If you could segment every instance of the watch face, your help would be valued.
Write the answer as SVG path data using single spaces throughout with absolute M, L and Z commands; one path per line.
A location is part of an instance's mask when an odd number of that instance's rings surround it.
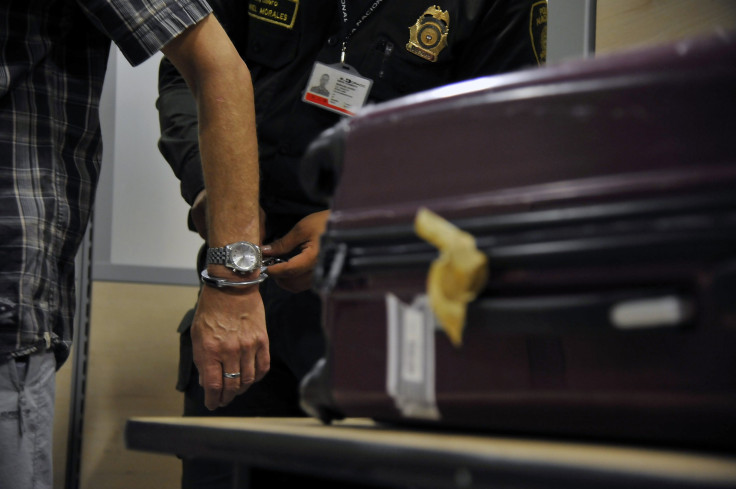
M 260 264 L 259 251 L 255 245 L 247 242 L 239 242 L 229 246 L 230 254 L 229 252 L 230 263 L 235 270 L 243 272 L 247 272 L 255 270 Z

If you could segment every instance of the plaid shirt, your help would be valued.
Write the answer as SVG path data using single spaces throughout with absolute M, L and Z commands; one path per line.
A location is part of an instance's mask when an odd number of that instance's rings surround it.
M 54 348 L 59 366 L 68 357 L 75 304 L 74 258 L 87 224 L 98 178 L 101 149 L 98 109 L 111 38 L 132 65 L 141 63 L 189 26 L 195 24 L 211 11 L 205 0 L 3 0 L 0 6 L 0 361 L 50 347 Z

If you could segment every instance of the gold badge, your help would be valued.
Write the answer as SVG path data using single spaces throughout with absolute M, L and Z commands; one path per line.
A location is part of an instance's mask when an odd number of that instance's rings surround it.
M 447 37 L 449 30 L 450 17 L 448 11 L 442 11 L 440 7 L 436 6 L 432 6 L 425 11 L 423 15 L 419 17 L 414 25 L 409 28 L 410 32 L 410 39 L 406 46 L 408 51 L 429 61 L 436 62 L 439 54 L 447 45 Z

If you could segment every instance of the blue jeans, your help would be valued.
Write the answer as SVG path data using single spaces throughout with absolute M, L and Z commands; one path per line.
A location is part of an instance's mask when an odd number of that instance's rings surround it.
M 52 455 L 52 443 L 56 362 L 52 352 L 30 355 L 22 360 L 11 360 L 0 364 L 0 489 L 51 489 L 53 484 Z

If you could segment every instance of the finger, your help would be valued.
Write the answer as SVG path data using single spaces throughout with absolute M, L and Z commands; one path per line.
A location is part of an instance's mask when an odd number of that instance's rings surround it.
M 213 410 L 220 406 L 223 387 L 222 369 L 219 363 L 213 363 L 215 362 L 207 364 L 204 369 L 200 369 L 200 382 L 205 393 L 205 405 L 209 410 Z
M 268 275 L 275 277 L 293 277 L 304 273 L 308 273 L 313 266 L 311 258 L 303 253 L 300 253 L 290 258 L 288 261 L 268 266 Z
M 287 276 L 296 273 L 294 269 L 295 265 L 290 262 L 284 262 L 276 264 L 267 266 L 267 272 L 270 276 L 274 277 L 281 276 Z
M 267 256 L 276 256 L 289 254 L 303 243 L 303 240 L 293 230 L 282 237 L 270 243 L 263 246 L 262 249 L 263 254 Z
M 255 378 L 257 382 L 263 379 L 270 369 L 270 355 L 268 346 L 266 345 L 260 349 L 256 355 L 256 359 L 255 364 L 256 371 Z
M 309 252 L 294 256 L 287 262 L 276 265 L 268 266 L 268 273 L 276 282 L 282 288 L 290 292 L 295 293 L 301 292 L 311 288 L 312 284 L 316 259 L 311 258 Z
M 255 348 L 251 346 L 241 352 L 240 366 L 242 374 L 240 382 L 241 386 L 250 386 L 256 379 L 255 359 L 256 355 Z
M 267 347 L 262 348 L 256 353 L 254 362 L 252 366 L 254 367 L 254 377 L 250 378 L 241 374 L 239 387 L 236 395 L 239 395 L 245 392 L 256 382 L 261 380 L 268 372 L 270 368 L 270 355 Z M 244 355 L 242 358 L 241 371 L 247 370 L 248 361 Z
M 230 403 L 239 392 L 240 388 L 242 375 L 241 366 L 238 364 L 227 364 L 233 366 L 224 366 L 222 370 L 223 386 L 220 402 L 221 407 Z

